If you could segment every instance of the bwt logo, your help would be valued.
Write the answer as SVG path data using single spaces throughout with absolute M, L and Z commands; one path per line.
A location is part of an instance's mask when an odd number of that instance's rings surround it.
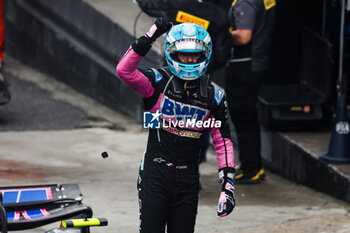
M 143 125 L 144 129 L 159 129 L 161 128 L 160 119 L 160 115 L 161 115 L 158 110 L 157 112 L 144 112 L 144 114 Z
M 182 104 L 183 103 L 178 103 L 174 101 L 167 98 L 165 98 L 162 107 L 162 111 L 161 109 L 162 114 L 168 117 L 176 117 L 176 121 L 181 121 L 189 119 L 194 119 L 195 116 L 196 121 L 202 121 L 204 118 L 208 113 L 208 111 L 194 106 Z

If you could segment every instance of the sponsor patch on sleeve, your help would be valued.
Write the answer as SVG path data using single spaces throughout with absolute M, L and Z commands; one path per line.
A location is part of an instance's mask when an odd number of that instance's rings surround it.
M 219 105 L 225 94 L 224 90 L 215 85 L 213 85 L 214 87 L 214 96 L 215 100 L 217 103 Z

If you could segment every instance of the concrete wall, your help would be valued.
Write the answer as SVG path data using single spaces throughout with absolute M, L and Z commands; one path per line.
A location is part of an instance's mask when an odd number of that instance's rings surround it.
M 119 26 L 87 4 L 79 0 L 7 0 L 5 4 L 6 36 L 6 52 L 23 62 L 45 71 L 89 96 L 114 109 L 124 113 L 140 121 L 142 114 L 142 99 L 120 82 L 116 75 L 115 68 L 118 61 L 133 41 L 132 36 Z M 150 56 L 159 57 L 157 53 L 151 51 Z M 140 65 L 148 66 L 147 60 Z
M 270 131 L 269 129 L 262 126 L 262 154 L 264 165 L 280 175 L 296 182 L 325 193 L 337 198 L 350 202 L 350 178 L 339 171 L 338 167 L 326 163 L 325 161 L 321 160 L 304 148 L 298 145 L 282 133 Z

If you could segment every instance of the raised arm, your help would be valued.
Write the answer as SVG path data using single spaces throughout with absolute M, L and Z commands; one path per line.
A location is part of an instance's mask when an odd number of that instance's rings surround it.
M 144 99 L 149 97 L 154 93 L 154 89 L 149 79 L 137 69 L 138 65 L 142 58 L 142 57 L 134 51 L 132 47 L 130 47 L 117 66 L 117 76 L 129 87 L 134 91 L 139 93 Z
M 120 60 L 116 68 L 118 77 L 129 87 L 136 92 L 140 93 L 143 98 L 147 98 L 151 96 L 154 92 L 154 88 L 148 78 L 141 72 L 137 68 L 141 60 L 147 53 L 151 48 L 153 42 L 160 36 L 171 28 L 171 24 L 167 21 L 162 18 L 158 18 L 155 23 L 145 35 L 137 39 L 128 50 L 125 54 Z

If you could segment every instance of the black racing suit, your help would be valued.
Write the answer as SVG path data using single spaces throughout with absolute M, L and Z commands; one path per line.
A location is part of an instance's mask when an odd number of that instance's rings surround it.
M 205 140 L 202 134 L 206 129 L 202 127 L 166 127 L 162 125 L 161 129 L 150 129 L 147 146 L 140 168 L 138 183 L 140 211 L 140 233 L 150 232 L 163 233 L 166 225 L 168 233 L 187 233 L 194 232 L 194 228 L 197 211 L 199 186 L 198 164 L 201 145 Z M 217 128 L 211 126 L 210 130 L 216 149 L 219 169 L 229 167 L 233 169 L 234 165 L 233 156 L 233 147 L 230 138 L 230 131 L 227 121 L 226 98 L 223 90 L 209 83 L 209 78 L 205 75 L 190 84 L 192 88 L 185 88 L 185 82 L 173 76 L 167 68 L 142 70 L 136 68 L 143 57 L 137 53 L 140 42 L 129 49 L 119 63 L 117 69 L 118 77 L 133 90 L 141 94 L 144 100 L 145 111 L 156 112 L 158 109 L 161 113 L 161 119 L 166 119 L 165 122 L 182 120 L 188 117 L 197 120 L 213 119 L 221 121 L 221 126 Z

